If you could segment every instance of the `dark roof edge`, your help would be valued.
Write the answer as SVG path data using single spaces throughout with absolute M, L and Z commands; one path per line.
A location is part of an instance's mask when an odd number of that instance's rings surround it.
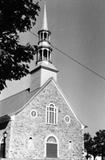
M 58 73 L 56 72 L 60 72 L 58 70 L 47 67 L 43 66 L 39 65 L 41 66 L 39 66 L 31 71 L 30 70 L 30 74 L 31 74 L 42 68 L 45 69 Z
M 19 94 L 25 91 L 29 91 L 31 89 L 29 87 L 21 91 L 10 96 L 4 99 L 0 100 L 0 102 L 2 102 L 6 100 Z

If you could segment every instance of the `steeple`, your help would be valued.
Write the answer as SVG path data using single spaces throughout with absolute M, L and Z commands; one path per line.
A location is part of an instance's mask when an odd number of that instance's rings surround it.
M 50 63 L 51 63 L 51 55 L 52 49 L 50 43 L 50 37 L 51 33 L 48 29 L 47 17 L 46 4 L 45 2 L 44 5 L 44 9 L 43 22 L 41 30 L 38 31 L 38 39 L 39 37 L 38 44 L 38 50 L 36 56 L 36 64 L 40 63 L 38 62 L 46 61 Z
M 44 4 L 44 12 L 43 19 L 42 30 L 48 30 L 47 15 L 46 6 L 46 1 Z
M 57 81 L 57 73 L 58 71 L 54 65 L 52 64 L 51 59 L 52 52 L 52 48 L 50 44 L 50 37 L 51 33 L 48 28 L 47 19 L 46 3 L 44 3 L 44 9 L 43 20 L 42 27 L 38 32 L 38 47 L 36 55 L 36 65 L 35 70 L 34 68 L 31 72 L 31 80 L 30 91 L 32 91 L 41 87 L 49 78 L 53 77 L 54 80 Z

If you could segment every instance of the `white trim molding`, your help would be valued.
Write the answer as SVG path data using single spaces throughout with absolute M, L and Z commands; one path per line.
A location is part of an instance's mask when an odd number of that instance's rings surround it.
M 50 104 L 46 106 L 46 124 L 57 125 L 58 123 L 58 109 L 55 105 L 54 103 L 50 103 Z M 51 109 L 51 105 L 53 105 L 52 110 Z M 53 117 L 52 115 L 52 114 L 49 113 L 53 113 Z M 51 115 L 52 117 L 50 117 Z
M 70 116 L 69 115 L 65 115 L 64 118 L 64 120 L 66 124 L 70 124 L 71 120 Z
M 48 138 L 53 137 L 55 138 L 57 143 L 56 142 L 57 146 L 57 158 L 59 158 L 59 141 L 57 137 L 53 134 L 51 134 L 47 135 L 47 137 L 45 138 L 44 145 L 44 149 L 45 147 L 44 152 L 44 158 L 46 158 L 46 146 Z
M 31 118 L 35 119 L 37 116 L 37 111 L 35 109 L 31 109 L 30 114 Z
M 56 85 L 56 83 L 52 78 L 53 83 L 54 81 L 55 86 L 58 90 L 63 98 L 70 109 L 76 119 L 80 124 L 81 125 L 81 129 L 85 128 L 84 127 L 83 123 L 80 121 L 72 109 L 72 108 L 66 97 L 64 95 L 61 89 L 57 83 Z

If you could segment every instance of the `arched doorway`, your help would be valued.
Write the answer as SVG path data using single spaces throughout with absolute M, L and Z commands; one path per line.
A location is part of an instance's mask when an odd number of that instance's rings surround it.
M 46 145 L 46 157 L 51 158 L 57 158 L 57 154 L 58 146 L 56 138 L 53 136 L 51 136 L 47 138 Z

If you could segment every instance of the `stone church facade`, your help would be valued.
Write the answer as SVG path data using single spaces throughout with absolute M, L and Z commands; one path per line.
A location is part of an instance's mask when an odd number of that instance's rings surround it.
M 12 109 L 17 106 L 17 110 L 12 113 L 6 114 L 0 117 L 0 157 L 10 159 L 40 159 L 42 160 L 47 159 L 51 159 L 75 160 L 79 160 L 83 159 L 83 147 L 84 149 L 83 140 L 83 130 L 84 126 L 78 119 L 60 88 L 57 82 L 57 71 L 56 67 L 52 64 L 51 59 L 52 49 L 50 45 L 50 35 L 52 33 L 48 30 L 46 9 L 46 5 L 44 5 L 44 15 L 42 29 L 38 33 L 39 38 L 38 43 L 38 48 L 36 56 L 36 65 L 35 69 L 30 72 L 30 87 L 23 91 L 0 102 L 2 107 L 6 107 L 10 106 Z

